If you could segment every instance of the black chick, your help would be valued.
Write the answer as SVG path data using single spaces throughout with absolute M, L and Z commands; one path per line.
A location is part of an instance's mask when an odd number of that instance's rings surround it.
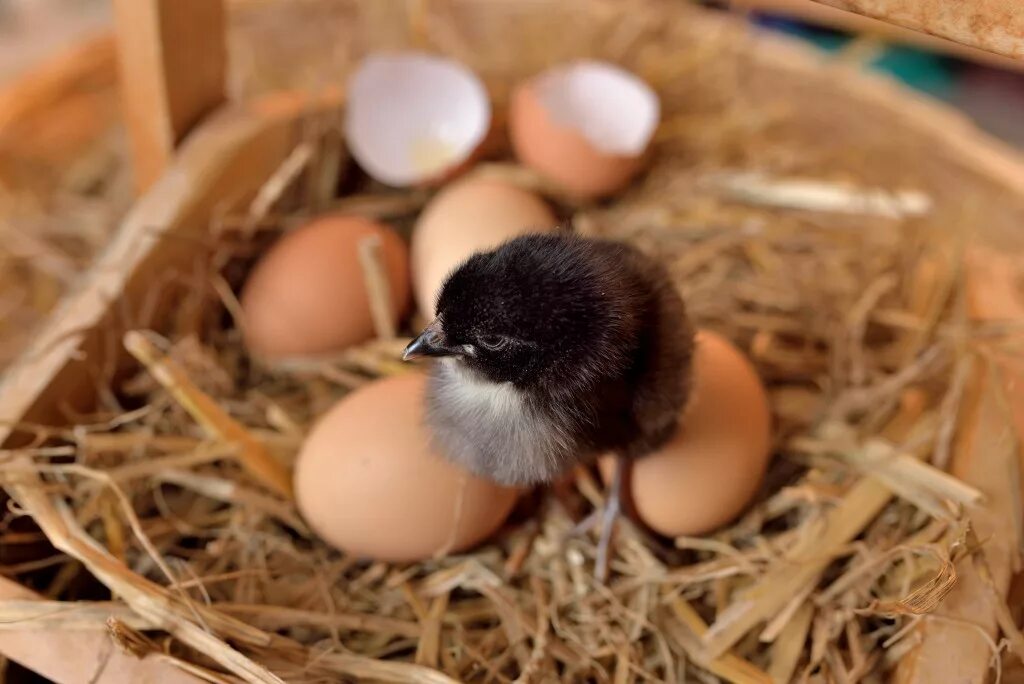
M 564 235 L 526 235 L 468 259 L 450 275 L 439 293 L 435 319 L 407 348 L 403 358 L 444 357 L 432 367 L 427 396 L 427 419 L 439 451 L 466 469 L 503 484 L 522 486 L 552 481 L 578 463 L 591 461 L 602 453 L 616 453 L 619 463 L 604 512 L 597 512 L 583 524 L 588 528 L 604 517 L 597 567 L 599 578 L 604 579 L 610 530 L 619 508 L 623 462 L 652 452 L 671 437 L 690 389 L 693 334 L 683 303 L 660 264 L 633 248 L 621 243 Z

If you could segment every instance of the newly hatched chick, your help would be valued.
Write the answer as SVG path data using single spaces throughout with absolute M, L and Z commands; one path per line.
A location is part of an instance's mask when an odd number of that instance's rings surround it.
M 610 452 L 620 457 L 605 509 L 588 520 L 588 526 L 603 517 L 602 536 L 598 547 L 597 574 L 604 579 L 610 530 L 619 508 L 623 460 L 641 457 L 662 445 L 672 435 L 690 387 L 694 335 L 681 300 L 660 264 L 626 244 L 565 234 L 520 236 L 489 252 L 473 255 L 450 275 L 439 293 L 435 319 L 406 349 L 404 358 L 443 357 L 431 370 L 426 417 L 440 452 L 469 471 L 510 486 L 550 482 L 574 466 Z

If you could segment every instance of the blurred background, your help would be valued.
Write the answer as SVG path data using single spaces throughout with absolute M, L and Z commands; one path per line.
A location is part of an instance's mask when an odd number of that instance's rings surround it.
M 715 3 L 724 10 L 747 12 L 753 25 L 799 37 L 825 51 L 860 60 L 872 68 L 886 72 L 913 87 L 960 108 L 987 131 L 1017 145 L 1024 146 L 1024 63 L 983 53 L 818 4 L 808 0 L 736 0 L 729 5 Z M 63 48 L 103 31 L 110 23 L 109 1 L 103 0 L 0 0 L 0 86 L 11 82 L 17 76 Z M 232 0 L 238 5 L 259 0 Z
M 109 0 L 0 0 L 0 323 L 0 372 L 17 356 L 37 326 L 105 242 L 133 200 L 134 192 L 118 98 L 116 57 Z M 911 87 L 958 108 L 983 129 L 1014 146 L 1024 146 L 1024 63 L 832 8 L 809 0 L 733 0 L 704 4 L 741 17 L 754 32 L 777 32 L 793 36 L 838 60 L 888 74 Z M 229 92 L 236 96 L 289 86 L 323 86 L 324 74 L 338 73 L 347 57 L 332 50 L 351 21 L 333 4 L 320 0 L 294 0 L 276 5 L 268 0 L 229 0 Z M 305 73 L 303 68 L 316 61 L 320 66 Z

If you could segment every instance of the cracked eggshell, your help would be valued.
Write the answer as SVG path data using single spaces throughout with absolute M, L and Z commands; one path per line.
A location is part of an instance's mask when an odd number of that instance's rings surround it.
M 519 492 L 478 477 L 457 467 L 432 449 L 423 413 L 426 378 L 422 373 L 412 372 L 373 382 L 348 395 L 318 421 L 304 443 L 296 463 L 295 490 L 298 508 L 313 530 L 331 545 L 357 556 L 395 562 L 414 561 L 468 549 L 486 540 L 500 528 L 515 505 Z
M 747 507 L 759 489 L 769 461 L 771 445 L 771 414 L 766 392 L 754 368 L 744 354 L 724 338 L 708 331 L 701 331 L 697 334 L 692 395 L 675 436 L 656 452 L 635 460 L 626 481 L 626 508 L 652 530 L 666 536 L 706 534 L 732 521 Z M 601 474 L 606 483 L 610 481 L 614 466 L 612 458 L 605 456 L 600 463 Z
M 518 87 L 512 97 L 509 121 L 512 144 L 519 159 L 573 196 L 590 199 L 608 195 L 623 189 L 642 167 L 643 156 L 659 122 L 660 108 L 658 97 L 648 85 L 631 73 L 611 64 L 594 61 L 580 61 L 554 68 L 535 77 Z
M 452 60 L 420 52 L 377 53 L 366 58 L 354 72 L 349 84 L 346 111 L 345 133 L 348 147 L 358 164 L 374 179 L 394 187 L 413 186 L 444 178 L 468 161 L 488 134 L 491 122 L 491 107 L 487 92 L 480 80 L 467 68 Z
M 407 309 L 410 298 L 408 250 L 402 239 L 387 226 L 360 217 L 334 214 L 319 217 L 281 237 L 255 265 L 246 281 L 241 293 L 242 325 L 247 347 L 256 356 L 272 359 L 336 352 L 369 339 L 373 334 L 373 320 L 359 256 L 359 243 L 365 238 L 378 235 L 390 286 L 392 310 L 396 324 Z
M 556 218 L 543 200 L 527 191 L 503 181 L 470 175 L 448 186 L 435 196 L 420 215 L 412 234 L 411 254 L 414 292 L 421 315 L 428 320 L 433 318 L 437 295 L 447 276 L 474 253 L 491 249 L 508 240 L 527 233 L 552 232 L 557 228 Z

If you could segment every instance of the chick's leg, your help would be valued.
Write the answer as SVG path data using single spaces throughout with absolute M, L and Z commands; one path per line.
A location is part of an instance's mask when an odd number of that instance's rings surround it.
M 602 513 L 601 530 L 596 553 L 595 568 L 595 579 L 602 584 L 607 581 L 609 570 L 609 556 L 612 537 L 615 525 L 621 510 L 621 498 L 624 474 L 626 463 L 622 457 L 616 457 L 612 482 L 606 495 Z
M 612 481 L 607 491 L 604 503 L 574 527 L 569 536 L 582 536 L 599 525 L 600 529 L 595 561 L 595 579 L 602 584 L 607 580 L 609 569 L 609 558 L 612 536 L 617 519 L 621 511 L 621 500 L 626 460 L 621 457 L 616 457 Z

